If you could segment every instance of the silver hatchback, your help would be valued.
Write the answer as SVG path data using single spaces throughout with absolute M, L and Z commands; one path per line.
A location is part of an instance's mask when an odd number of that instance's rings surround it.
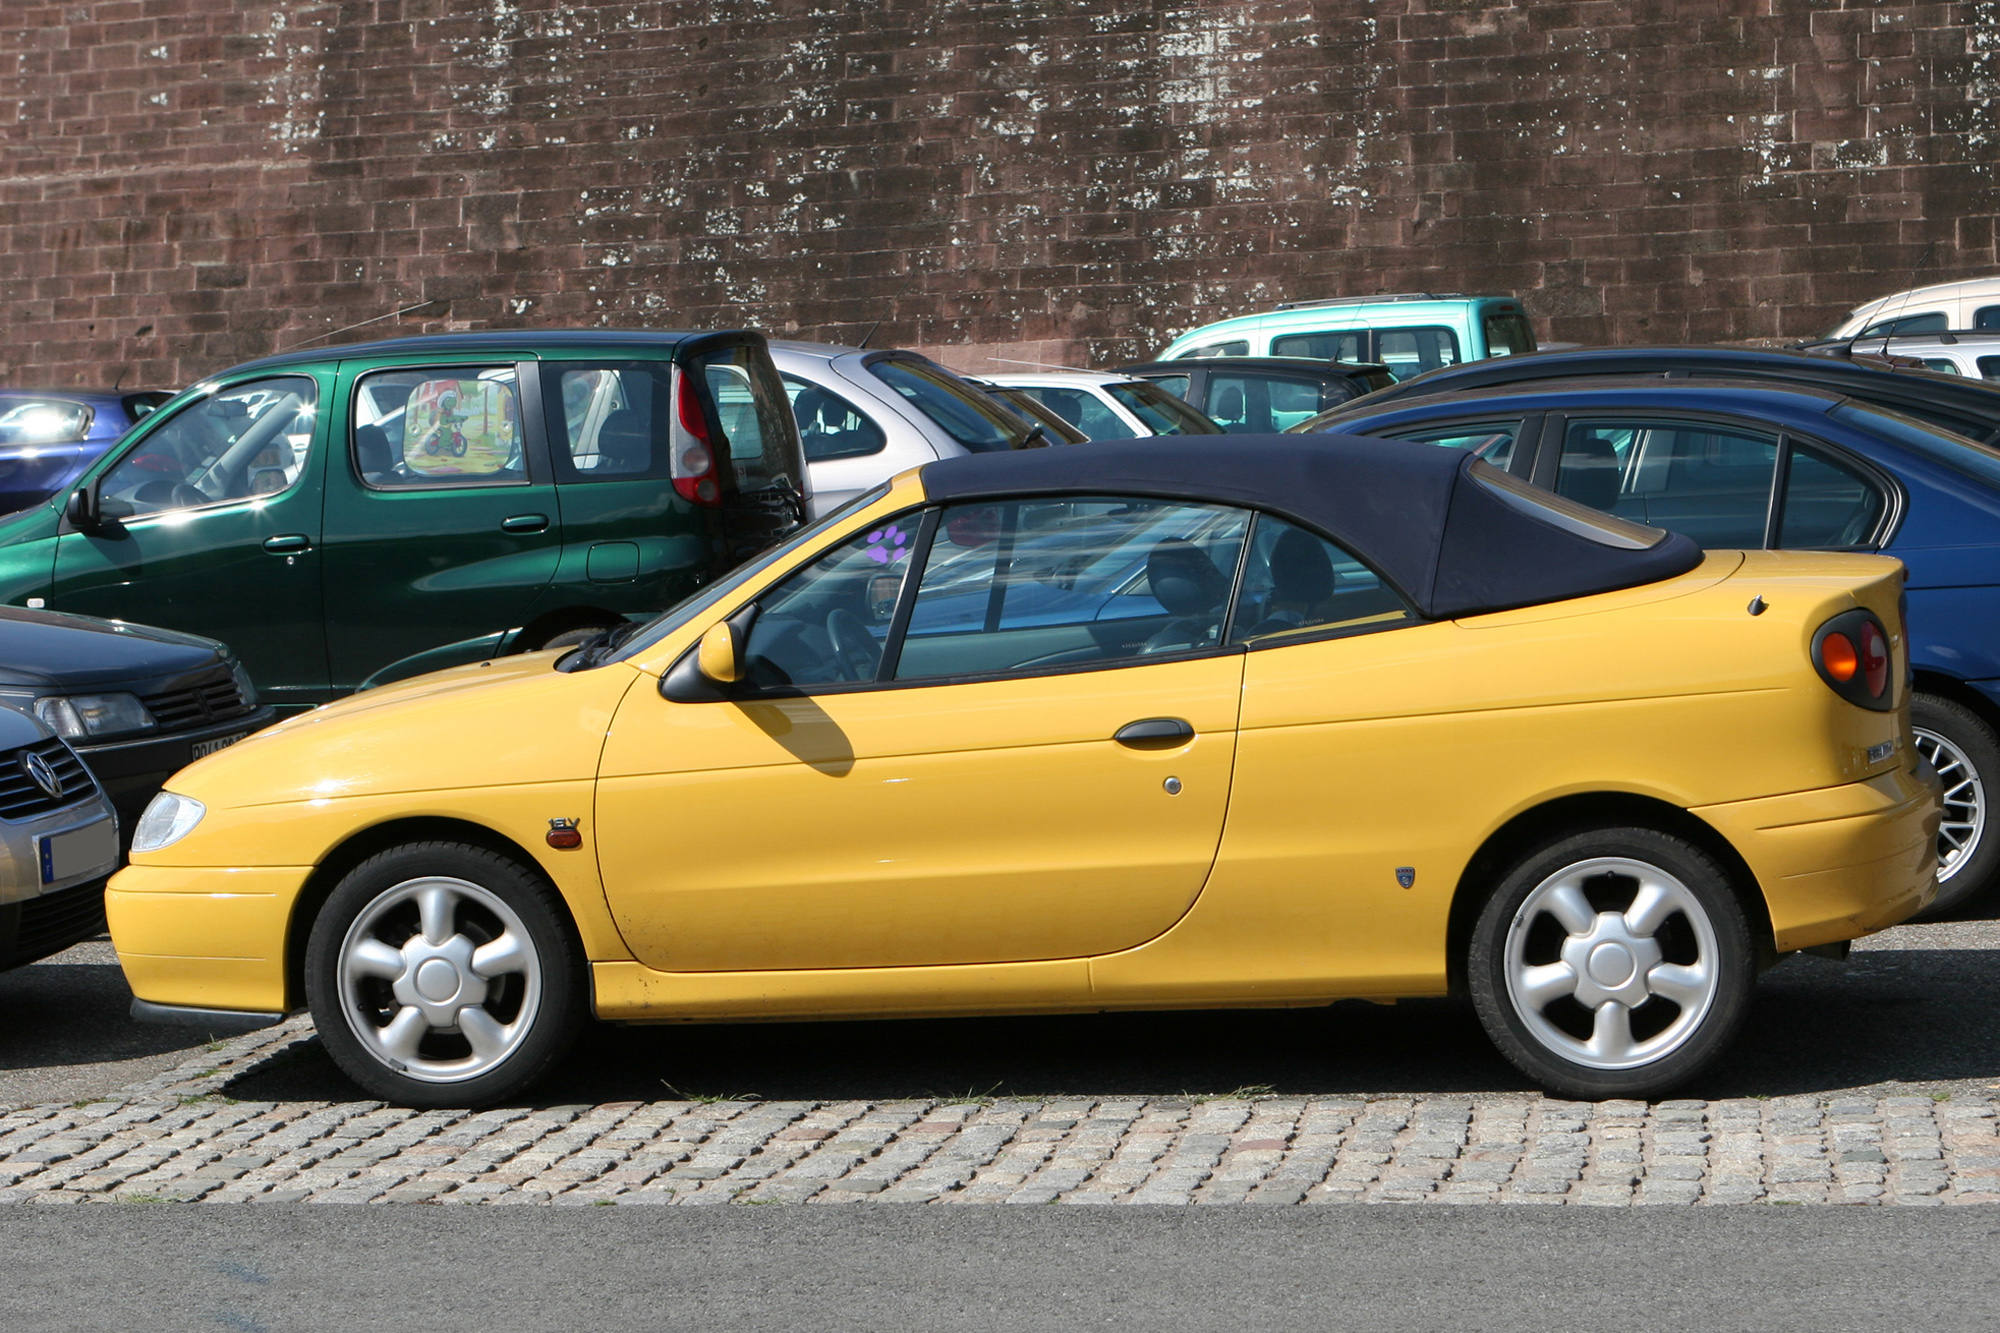
M 1050 441 L 1037 437 L 1041 428 L 980 388 L 920 354 L 904 350 L 867 351 L 845 346 L 778 340 L 768 345 L 793 407 L 810 476 L 813 514 L 817 517 L 904 470 L 940 459 L 978 452 L 1002 451 Z
M 16 967 L 52 955 L 104 929 L 104 883 L 120 859 L 116 814 L 96 780 L 71 748 L 36 717 L 0 706 L 0 969 Z

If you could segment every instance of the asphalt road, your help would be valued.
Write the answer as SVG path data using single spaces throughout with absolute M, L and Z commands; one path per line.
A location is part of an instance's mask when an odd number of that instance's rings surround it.
M 384 1207 L 113 1205 L 10 1209 L 0 1216 L 0 1327 L 24 1330 L 427 1330 L 900 1330 L 1046 1333 L 1049 1329 L 1337 1329 L 1350 1332 L 1635 1329 L 1723 1331 L 1992 1329 L 2000 1290 L 2000 1208 L 1869 1210 L 1778 1208 L 1620 1210 L 1499 1208 L 1183 1209 L 962 1208 L 464 1209 L 413 1205 Z

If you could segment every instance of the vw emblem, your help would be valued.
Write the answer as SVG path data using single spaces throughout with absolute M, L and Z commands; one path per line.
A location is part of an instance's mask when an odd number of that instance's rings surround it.
M 59 799 L 63 794 L 62 781 L 46 758 L 37 753 L 29 752 L 21 757 L 20 766 L 28 778 L 51 799 Z

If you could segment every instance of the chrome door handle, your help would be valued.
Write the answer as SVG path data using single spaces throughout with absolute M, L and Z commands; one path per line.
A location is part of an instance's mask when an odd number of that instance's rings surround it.
M 1115 732 L 1112 739 L 1122 744 L 1140 748 L 1157 748 L 1180 744 L 1193 739 L 1197 733 L 1191 724 L 1180 718 L 1153 718 L 1132 721 Z
M 266 539 L 262 547 L 268 552 L 275 554 L 294 554 L 311 549 L 311 540 L 304 534 L 283 534 Z
M 530 534 L 544 532 L 550 524 L 547 515 L 536 513 L 511 516 L 505 519 L 499 525 L 504 532 Z

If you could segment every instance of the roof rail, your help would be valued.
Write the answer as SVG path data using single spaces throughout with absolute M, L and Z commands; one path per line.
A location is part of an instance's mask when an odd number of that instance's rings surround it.
M 1374 295 L 1284 302 L 1278 304 L 1272 309 L 1281 311 L 1286 310 L 1381 303 L 1454 299 L 1469 299 L 1465 293 L 1445 293 L 1411 292 L 1407 293 L 1387 293 Z

